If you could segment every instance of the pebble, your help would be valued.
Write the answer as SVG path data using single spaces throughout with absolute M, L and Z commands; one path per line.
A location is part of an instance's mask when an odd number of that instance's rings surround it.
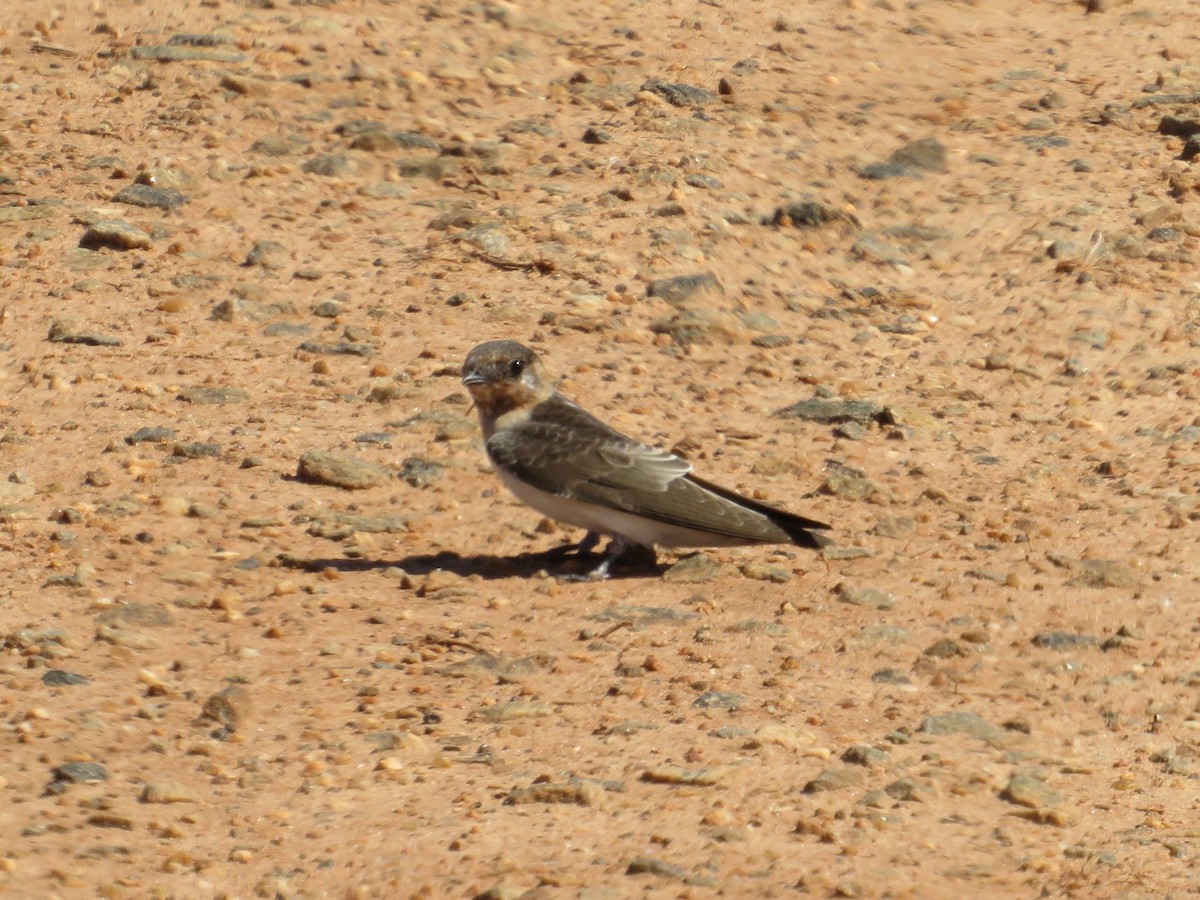
M 146 426 L 141 428 L 124 438 L 125 443 L 131 445 L 142 443 L 162 443 L 173 440 L 177 433 L 170 428 Z
M 55 343 L 77 344 L 91 346 L 120 346 L 123 342 L 120 338 L 89 331 L 80 331 L 73 321 L 65 319 L 55 319 L 51 324 L 48 335 L 48 341 Z
M 181 191 L 146 184 L 134 183 L 118 191 L 112 198 L 112 202 L 122 203 L 145 208 L 157 208 L 170 211 L 178 208 L 187 203 L 187 198 Z
M 140 799 L 146 803 L 165 804 L 187 802 L 199 802 L 201 798 L 200 793 L 189 786 L 177 781 L 156 781 L 147 783 L 142 791 Z
M 739 568 L 740 573 L 747 578 L 779 584 L 787 583 L 792 577 L 792 573 L 782 566 L 766 563 L 753 562 L 742 564 Z
M 712 271 L 649 281 L 647 285 L 646 296 L 663 300 L 679 310 L 695 299 L 711 300 L 724 298 L 726 293 L 723 285 Z
M 744 336 L 744 327 L 736 315 L 720 310 L 701 308 L 689 308 L 652 322 L 649 329 L 654 333 L 669 336 L 673 343 L 682 346 L 693 345 L 714 345 L 723 346 L 740 342 Z
M 962 711 L 956 711 L 935 716 L 928 717 L 922 721 L 919 731 L 926 734 L 937 735 L 964 734 L 976 738 L 990 740 L 1000 735 L 1000 729 L 973 713 Z
M 701 709 L 724 709 L 732 711 L 742 708 L 746 703 L 746 698 L 742 695 L 732 692 L 710 690 L 704 692 L 693 701 L 692 706 Z
M 603 806 L 604 789 L 594 781 L 580 781 L 568 783 L 548 783 L 536 784 L 522 788 L 514 788 L 503 801 L 509 805 L 517 805 L 529 803 L 550 804 L 568 804 L 594 808 Z
M 392 472 L 383 466 L 351 457 L 338 456 L 327 452 L 312 451 L 302 455 L 299 461 L 296 476 L 299 481 L 311 484 L 327 485 L 348 490 L 363 490 L 387 485 L 392 479 Z
M 120 604 L 97 615 L 96 622 L 103 624 L 124 624 L 142 627 L 167 627 L 174 624 L 175 618 L 171 611 L 159 604 L 134 601 Z
M 330 343 L 311 341 L 304 341 L 299 345 L 299 349 L 304 352 L 324 355 L 346 355 L 364 357 L 370 356 L 375 353 L 375 348 L 369 344 L 360 342 L 345 341 Z
M 723 573 L 724 567 L 722 563 L 713 557 L 703 553 L 694 553 L 680 559 L 669 567 L 663 574 L 663 580 L 669 583 L 697 584 L 713 581 Z
M 842 765 L 826 769 L 804 785 L 803 792 L 808 794 L 838 791 L 858 785 L 863 779 L 863 771 L 860 766 L 852 765 Z
M 471 718 L 488 723 L 495 724 L 517 720 L 546 717 L 553 714 L 553 709 L 549 704 L 539 701 L 528 701 L 514 700 L 480 708 L 471 714 Z
M 715 103 L 718 99 L 713 93 L 705 89 L 681 83 L 669 83 L 656 79 L 650 79 L 642 84 L 640 90 L 658 95 L 675 107 L 699 107 Z
M 53 768 L 51 773 L 54 781 L 71 784 L 94 783 L 108 780 L 107 768 L 99 763 L 87 762 L 69 762 Z
M 85 676 L 58 669 L 52 669 L 45 672 L 42 677 L 43 684 L 48 687 L 61 687 L 91 684 L 91 680 Z
M 1089 649 L 1097 646 L 1099 642 L 1097 638 L 1089 635 L 1059 631 L 1053 631 L 1040 633 L 1032 638 L 1032 642 L 1035 646 L 1046 649 L 1063 650 Z
M 881 610 L 891 609 L 896 603 L 894 596 L 877 588 L 868 586 L 864 587 L 854 587 L 843 583 L 838 584 L 834 589 L 835 594 L 840 602 L 872 609 Z
M 781 418 L 794 418 L 824 424 L 830 424 L 853 421 L 864 425 L 884 421 L 886 413 L 885 408 L 869 401 L 855 400 L 848 401 L 814 398 L 795 403 L 776 412 L 775 416 Z
M 1044 774 L 1038 770 L 1020 769 L 1012 774 L 1006 786 L 1000 793 L 1000 798 L 1014 804 L 1037 810 L 1052 809 L 1061 805 L 1063 801 L 1062 795 L 1047 784 L 1044 779 Z
M 280 242 L 269 240 L 263 240 L 255 243 L 247 253 L 243 264 L 248 267 L 258 267 L 270 270 L 278 270 L 290 263 L 290 255 L 286 247 Z
M 226 386 L 204 385 L 185 387 L 179 391 L 177 396 L 180 400 L 198 405 L 225 405 L 246 402 L 251 398 L 249 392 L 242 388 Z
M 814 199 L 807 199 L 790 202 L 776 209 L 772 215 L 763 223 L 782 227 L 789 226 L 800 228 L 817 228 L 829 225 L 837 226 L 843 230 L 857 230 L 862 226 L 857 217 Z
M 639 780 L 650 783 L 698 786 L 712 786 L 718 784 L 724 779 L 727 771 L 723 768 L 713 768 L 694 770 L 685 769 L 677 766 L 666 765 L 648 769 L 642 772 Z
M 152 60 L 162 62 L 195 61 L 206 61 L 226 63 L 240 63 L 246 60 L 245 55 L 240 52 L 199 47 L 172 45 L 143 45 L 131 47 L 129 51 L 131 58 L 135 60 Z
M 935 138 L 923 138 L 909 142 L 892 153 L 886 161 L 865 166 L 859 173 L 864 178 L 878 180 L 900 177 L 920 177 L 924 172 L 944 173 L 947 168 L 947 148 Z
M 248 689 L 240 685 L 230 685 L 208 697 L 202 707 L 202 716 L 218 723 L 231 731 L 235 730 L 246 722 L 253 711 L 252 697 Z
M 442 478 L 444 474 L 444 469 L 440 464 L 417 457 L 408 457 L 402 464 L 399 477 L 413 487 L 420 488 L 427 487 Z
M 148 249 L 152 246 L 151 238 L 146 232 L 126 222 L 118 220 L 100 220 L 87 228 L 80 240 L 79 246 L 86 249 L 96 249 L 107 248 L 119 250 Z

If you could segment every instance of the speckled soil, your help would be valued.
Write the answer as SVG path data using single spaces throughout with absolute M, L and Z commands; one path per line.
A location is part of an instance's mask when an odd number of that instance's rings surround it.
M 1200 193 L 1187 135 L 1200 131 L 1200 37 L 1191 0 L 943 2 L 740 2 L 152 3 L 21 0 L 0 16 L 0 644 L 0 893 L 14 897 L 1185 897 L 1200 891 L 1200 505 Z M 534 345 L 571 397 L 625 431 L 687 455 L 703 476 L 835 525 L 822 554 L 783 547 L 670 554 L 604 583 L 562 583 L 536 554 L 578 537 L 517 504 L 490 473 L 458 371 L 467 349 L 498 336 Z M 312 451 L 362 465 L 368 487 L 352 490 L 297 478 L 301 456 Z M 863 419 L 827 422 L 778 415 L 809 398 L 865 402 Z M 690 294 L 668 278 L 709 275 Z

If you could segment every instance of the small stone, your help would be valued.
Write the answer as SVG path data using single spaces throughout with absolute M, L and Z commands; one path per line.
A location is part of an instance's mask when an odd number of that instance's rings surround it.
M 250 393 L 244 389 L 236 387 L 205 385 L 198 385 L 185 388 L 179 391 L 178 396 L 180 400 L 198 405 L 224 405 L 245 402 L 250 399 Z
M 733 692 L 726 692 L 711 690 L 703 693 L 692 703 L 693 707 L 703 709 L 724 709 L 732 711 L 742 708 L 746 702 L 746 697 Z
M 935 138 L 923 138 L 911 142 L 894 151 L 887 161 L 866 166 L 859 173 L 862 177 L 876 180 L 900 177 L 918 177 L 924 172 L 945 172 L 947 167 L 947 148 Z
M 176 617 L 165 607 L 158 604 L 134 601 L 120 604 L 97 615 L 96 622 L 104 624 L 115 624 L 119 623 L 141 627 L 167 627 L 173 625 Z
M 298 463 L 297 478 L 303 482 L 337 487 L 347 490 L 361 490 L 384 486 L 392 480 L 391 472 L 383 466 L 349 457 L 343 457 L 324 452 L 313 451 L 302 455 Z
M 147 442 L 152 443 L 163 443 L 174 439 L 177 433 L 173 430 L 163 427 L 154 427 L 149 426 L 140 428 L 124 438 L 125 443 L 131 445 Z
M 780 584 L 786 583 L 792 579 L 792 573 L 782 566 L 755 562 L 742 564 L 739 569 L 742 575 L 750 579 Z
M 186 196 L 180 191 L 146 184 L 134 183 L 124 188 L 112 197 L 112 202 L 122 203 L 145 208 L 155 208 L 167 210 L 173 210 L 179 208 L 187 202 Z
M 55 319 L 51 324 L 48 335 L 48 341 L 57 343 L 77 344 L 91 346 L 120 346 L 123 342 L 118 338 L 93 332 L 79 331 L 73 321 L 64 319 Z
M 844 751 L 841 757 L 842 761 L 849 764 L 870 767 L 885 766 L 890 760 L 890 755 L 884 751 L 878 749 L 868 744 L 856 744 Z
M 142 802 L 160 804 L 187 802 L 199 802 L 201 796 L 199 792 L 189 786 L 177 781 L 157 781 L 146 784 L 141 795 Z
M 670 583 L 678 583 L 693 584 L 710 582 L 721 575 L 724 567 L 716 558 L 703 553 L 694 553 L 684 557 L 669 567 L 663 574 L 663 580 Z
M 842 790 L 856 785 L 861 782 L 863 776 L 861 767 L 852 765 L 843 765 L 824 770 L 813 779 L 806 783 L 803 789 L 803 793 L 821 793 Z
M 1046 784 L 1042 773 L 1034 770 L 1022 769 L 1013 773 L 1007 785 L 1000 794 L 1000 798 L 1017 805 L 1037 810 L 1050 809 L 1061 805 L 1063 801 L 1062 795 Z
M 957 711 L 940 715 L 927 717 L 921 724 L 919 730 L 923 733 L 934 735 L 965 734 L 972 737 L 988 740 L 994 738 L 1000 733 L 998 728 L 975 714 L 969 712 Z
M 242 685 L 230 685 L 215 693 L 206 700 L 202 708 L 202 716 L 218 723 L 232 731 L 244 723 L 252 712 L 252 702 L 250 692 Z
M 843 583 L 838 584 L 834 589 L 837 599 L 841 602 L 873 609 L 882 610 L 891 609 L 895 604 L 895 599 L 892 595 L 874 587 L 853 587 Z
M 109 248 L 118 250 L 149 249 L 152 245 L 150 236 L 139 228 L 119 220 L 101 220 L 87 228 L 80 240 L 80 247 L 91 249 Z
M 725 770 L 718 768 L 695 770 L 684 769 L 680 767 L 667 765 L 645 770 L 640 777 L 641 781 L 651 783 L 702 786 L 712 786 L 720 783 L 725 774 Z
M 290 259 L 287 249 L 284 245 L 278 242 L 269 240 L 257 241 L 246 255 L 244 265 L 250 267 L 259 267 L 267 269 L 279 269 L 287 265 Z
M 58 669 L 51 669 L 44 673 L 42 677 L 43 684 L 48 687 L 60 687 L 90 684 L 90 679 L 85 676 Z
M 775 415 L 781 418 L 793 418 L 825 424 L 854 421 L 864 425 L 882 421 L 885 415 L 885 408 L 868 401 L 844 401 L 813 398 L 809 400 L 800 401 L 778 411 Z
M 103 782 L 109 778 L 106 768 L 101 764 L 89 762 L 70 762 L 55 767 L 52 771 L 53 781 L 73 784 Z
M 470 718 L 493 724 L 522 719 L 540 718 L 552 715 L 554 710 L 547 704 L 539 701 L 510 701 L 484 707 L 473 712 Z
M 603 802 L 604 789 L 594 782 L 580 781 L 565 784 L 551 783 L 535 784 L 528 787 L 513 789 L 505 799 L 505 804 L 514 805 L 530 803 L 553 804 L 567 804 L 593 808 L 601 806 Z
M 403 461 L 400 473 L 400 477 L 413 487 L 421 488 L 426 487 L 443 477 L 444 471 L 442 466 L 434 462 L 416 457 L 409 457 Z
M 708 105 L 716 102 L 716 97 L 711 91 L 681 83 L 669 83 L 656 79 L 650 79 L 643 83 L 640 90 L 653 93 L 661 97 L 673 106 L 680 107 L 698 107 Z
M 1066 650 L 1090 649 L 1097 646 L 1099 642 L 1097 638 L 1089 635 L 1057 631 L 1040 633 L 1032 638 L 1033 645 L 1045 649 Z
M 720 299 L 725 297 L 725 290 L 716 275 L 710 272 L 679 276 L 649 282 L 646 293 L 647 297 L 661 299 L 678 309 L 683 308 L 691 301 L 699 298 Z

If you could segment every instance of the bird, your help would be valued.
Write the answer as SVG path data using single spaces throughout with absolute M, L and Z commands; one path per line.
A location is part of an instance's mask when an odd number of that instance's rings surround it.
M 589 554 L 606 534 L 611 540 L 601 564 L 583 578 L 591 580 L 607 579 L 614 563 L 631 547 L 695 548 L 788 543 L 816 550 L 827 544 L 830 525 L 764 504 L 699 477 L 686 459 L 618 432 L 557 391 L 536 352 L 512 339 L 481 343 L 466 355 L 461 379 L 478 411 L 487 457 L 504 486 L 521 501 L 551 519 L 586 530 L 583 540 L 562 550 Z

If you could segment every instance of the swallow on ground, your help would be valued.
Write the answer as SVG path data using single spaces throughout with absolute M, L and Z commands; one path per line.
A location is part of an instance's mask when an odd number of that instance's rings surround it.
M 816 549 L 828 542 L 818 533 L 829 525 L 766 505 L 698 477 L 684 458 L 626 437 L 557 392 L 534 350 L 510 340 L 482 343 L 467 354 L 461 380 L 470 393 L 480 417 L 487 455 L 499 478 L 517 498 L 553 520 L 587 529 L 584 539 L 573 548 L 584 554 L 594 549 L 601 534 L 612 537 L 603 562 L 587 578 L 606 578 L 614 561 L 631 546 L 704 547 L 789 543 Z

